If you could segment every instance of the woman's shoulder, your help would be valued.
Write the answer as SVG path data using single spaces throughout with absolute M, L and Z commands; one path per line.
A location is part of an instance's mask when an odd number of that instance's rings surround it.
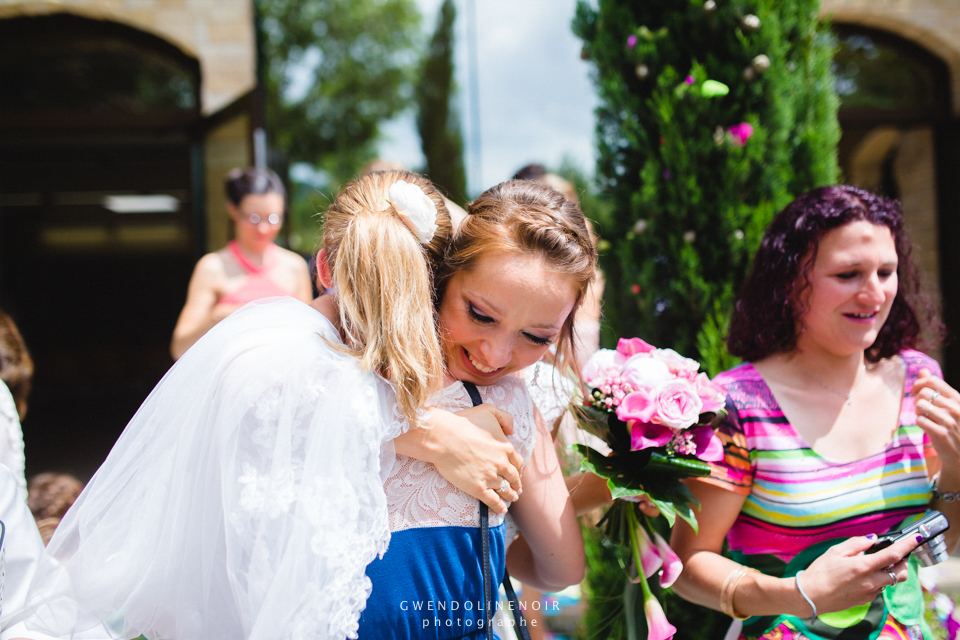
M 275 252 L 278 261 L 282 264 L 299 269 L 307 270 L 308 261 L 300 254 L 291 250 L 275 245 Z
M 759 371 L 750 362 L 746 362 L 715 376 L 714 381 L 725 389 L 727 394 L 727 411 L 754 410 L 775 411 L 778 406 L 773 395 Z
M 233 260 L 225 246 L 217 251 L 208 253 L 201 257 L 196 264 L 195 269 L 195 274 L 208 280 L 221 280 L 226 277 L 228 261 Z
M 757 382 L 763 382 L 763 378 L 753 364 L 748 362 L 744 362 L 736 366 L 720 373 L 712 380 L 729 391 L 730 388 L 753 384 Z

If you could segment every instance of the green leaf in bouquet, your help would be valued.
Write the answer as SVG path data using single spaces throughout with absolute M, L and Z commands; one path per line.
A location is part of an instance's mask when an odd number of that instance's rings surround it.
M 573 408 L 573 412 L 581 428 L 598 437 L 610 446 L 612 450 L 619 452 L 629 452 L 631 443 L 630 433 L 626 424 L 617 417 L 615 413 L 606 411 L 583 405 L 578 405 Z
M 580 470 L 591 472 L 606 479 L 613 499 L 636 496 L 646 496 L 656 505 L 672 528 L 678 515 L 697 531 L 698 527 L 693 507 L 699 508 L 699 504 L 687 487 L 678 480 L 687 477 L 701 477 L 709 475 L 709 466 L 702 461 L 666 456 L 649 449 L 619 455 L 605 456 L 593 449 L 582 445 L 573 446 L 583 457 Z M 621 532 L 610 528 L 618 523 L 612 522 L 614 514 L 609 511 L 604 519 L 608 521 L 605 530 L 610 539 L 617 541 L 622 538 Z
M 580 404 L 575 404 L 571 409 L 578 423 L 579 427 L 609 444 L 611 437 L 608 420 L 611 413 L 588 406 Z
M 615 544 L 629 548 L 631 544 L 631 534 L 628 510 L 637 509 L 636 505 L 632 503 L 624 501 L 615 501 L 601 519 L 597 526 L 601 528 L 606 539 Z
M 696 477 L 704 477 L 710 475 L 710 468 L 707 463 L 697 459 L 667 456 L 656 452 L 652 452 L 646 470 L 651 472 L 655 471 L 660 474 L 664 474 L 669 475 L 675 478 Z
M 572 447 L 584 458 L 581 464 L 581 471 L 589 471 L 603 478 L 614 481 L 615 485 L 629 486 L 639 486 L 632 483 L 633 478 L 646 467 L 651 458 L 652 450 L 633 451 L 621 454 L 606 456 L 592 448 L 581 444 L 577 444 Z

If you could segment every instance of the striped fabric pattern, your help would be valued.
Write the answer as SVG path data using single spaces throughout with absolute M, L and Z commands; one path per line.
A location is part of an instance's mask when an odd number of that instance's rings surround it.
M 746 496 L 746 501 L 727 537 L 730 549 L 750 554 L 771 554 L 787 562 L 808 546 L 830 539 L 886 532 L 911 515 L 925 512 L 932 496 L 927 471 L 927 458 L 936 455 L 926 435 L 917 427 L 914 399 L 909 392 L 923 367 L 940 376 L 940 368 L 934 360 L 917 351 L 905 351 L 900 354 L 906 368 L 905 386 L 898 427 L 886 449 L 872 456 L 852 462 L 836 462 L 816 454 L 789 423 L 758 371 L 748 363 L 719 375 L 715 380 L 726 388 L 728 415 L 718 431 L 725 448 L 725 460 L 712 466 L 712 476 L 704 480 Z

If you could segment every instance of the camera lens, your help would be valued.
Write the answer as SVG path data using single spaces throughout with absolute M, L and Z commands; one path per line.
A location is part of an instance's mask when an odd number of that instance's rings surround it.
M 929 567 L 940 563 L 946 560 L 949 556 L 946 546 L 946 542 L 943 534 L 939 534 L 916 548 L 913 552 L 922 566 Z

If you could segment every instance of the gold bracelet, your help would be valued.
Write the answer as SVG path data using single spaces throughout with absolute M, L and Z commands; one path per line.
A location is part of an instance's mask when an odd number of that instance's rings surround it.
M 757 570 L 746 566 L 740 566 L 728 575 L 721 589 L 720 604 L 721 611 L 725 614 L 736 619 L 743 620 L 750 616 L 741 616 L 737 614 L 734 605 L 734 598 L 737 587 L 744 576 L 748 573 L 753 572 L 757 572 Z

